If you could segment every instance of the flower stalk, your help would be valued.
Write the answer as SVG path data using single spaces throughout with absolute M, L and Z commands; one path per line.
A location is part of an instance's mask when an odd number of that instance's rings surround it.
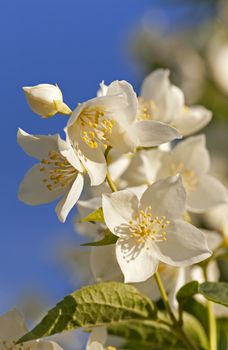
M 209 330 L 209 350 L 217 350 L 217 327 L 215 315 L 213 306 L 213 302 L 212 302 L 208 300 L 207 303 L 208 316 Z M 207 266 L 205 266 L 204 265 L 203 270 L 205 281 L 208 281 Z
M 162 282 L 159 274 L 157 270 L 154 275 L 157 285 L 161 294 L 162 299 L 167 312 L 169 315 L 172 322 L 172 330 L 173 330 L 179 335 L 181 339 L 189 349 L 193 350 L 197 350 L 197 348 L 195 345 L 188 337 L 185 333 L 182 327 L 182 325 L 176 318 L 173 312 L 169 303 L 168 297 Z

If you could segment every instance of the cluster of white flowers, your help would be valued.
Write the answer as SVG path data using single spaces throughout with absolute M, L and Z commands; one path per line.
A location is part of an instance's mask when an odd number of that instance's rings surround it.
M 116 237 L 116 243 L 91 248 L 91 267 L 95 280 L 122 280 L 126 283 L 137 283 L 138 287 L 147 292 L 149 280 L 151 291 L 147 293 L 155 299 L 159 298 L 158 290 L 152 277 L 157 270 L 160 272 L 166 289 L 172 295 L 183 276 L 183 268 L 200 262 L 210 257 L 214 246 L 208 240 L 209 235 L 191 224 L 190 213 L 204 213 L 217 206 L 228 202 L 227 191 L 221 183 L 209 174 L 210 159 L 204 134 L 181 139 L 197 132 L 207 125 L 211 119 L 211 112 L 201 106 L 186 107 L 182 90 L 170 83 L 168 70 L 158 69 L 144 79 L 139 97 L 127 81 L 115 81 L 107 86 L 102 81 L 96 97 L 78 105 L 72 112 L 63 101 L 62 93 L 57 86 L 45 84 L 24 88 L 27 100 L 33 111 L 43 117 L 49 117 L 59 112 L 63 114 L 71 114 L 64 130 L 67 137 L 63 141 L 59 135 L 31 135 L 20 129 L 18 133 L 18 142 L 25 152 L 39 161 L 25 176 L 20 186 L 19 197 L 23 202 L 32 205 L 50 202 L 61 197 L 56 209 L 59 220 L 64 222 L 71 209 L 77 204 L 79 213 L 82 217 L 102 207 L 104 218 L 104 222 L 94 224 L 77 222 L 76 227 L 78 232 L 89 236 L 96 240 L 100 239 L 107 230 Z M 88 350 L 105 348 L 94 341 L 90 340 L 87 346 Z M 83 200 L 79 200 L 83 190 Z M 184 281 L 188 280 L 185 273 Z

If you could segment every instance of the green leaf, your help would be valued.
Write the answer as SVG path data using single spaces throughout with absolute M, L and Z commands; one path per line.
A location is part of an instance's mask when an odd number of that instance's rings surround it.
M 126 320 L 143 319 L 152 319 L 156 318 L 156 308 L 150 299 L 141 293 L 133 286 L 117 282 L 108 282 L 85 287 L 67 296 L 52 309 L 48 313 L 38 325 L 31 331 L 21 338 L 18 342 L 23 342 L 40 338 L 62 332 L 67 330 L 71 330 L 82 327 L 99 326 Z
M 196 344 L 198 349 L 203 349 L 207 350 L 208 348 L 208 340 L 204 329 L 198 319 L 187 313 L 184 313 L 183 316 L 183 321 L 184 329 L 189 338 Z
M 208 311 L 206 307 L 202 304 L 193 298 L 191 298 L 187 300 L 186 301 L 183 305 L 183 310 L 192 315 L 200 322 L 204 329 L 207 335 L 209 331 L 208 318 Z
M 217 326 L 218 344 L 218 349 L 221 350 L 227 350 L 228 348 L 228 318 L 223 317 L 218 319 L 217 320 Z
M 221 304 L 225 306 L 228 306 L 228 283 L 222 282 L 203 282 L 199 287 L 199 293 L 201 294 L 207 299 L 214 302 L 215 303 Z
M 112 232 L 108 229 L 107 228 L 104 232 L 104 237 L 100 240 L 93 242 L 92 242 L 81 244 L 81 246 L 102 246 L 106 245 L 115 244 L 117 242 L 118 238 L 116 235 L 112 234 Z
M 100 222 L 104 222 L 103 209 L 101 207 L 96 210 L 92 212 L 87 216 L 86 217 L 81 219 L 80 222 L 93 222 L 91 223 Z
M 178 299 L 179 304 L 183 305 L 185 302 L 195 294 L 198 293 L 199 283 L 196 281 L 191 281 L 183 286 L 178 292 L 176 296 L 177 301 Z
M 183 346 L 181 348 L 185 349 L 182 343 L 176 334 L 170 330 L 167 326 L 154 321 L 144 320 L 139 321 L 136 320 L 132 321 L 124 322 L 113 324 L 108 326 L 108 334 L 118 336 L 123 338 L 127 341 L 124 348 L 137 349 L 151 349 L 155 348 L 158 349 L 162 349 L 179 348 L 178 346 Z

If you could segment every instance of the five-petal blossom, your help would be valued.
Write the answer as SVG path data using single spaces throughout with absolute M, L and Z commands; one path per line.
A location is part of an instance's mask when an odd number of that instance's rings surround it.
M 112 233 L 119 237 L 116 244 L 116 252 L 117 260 L 123 273 L 125 278 L 125 282 L 137 282 L 144 281 L 154 274 L 157 270 L 159 261 L 174 266 L 187 266 L 201 261 L 209 257 L 211 253 L 207 246 L 206 239 L 203 233 L 192 225 L 186 222 L 181 219 L 185 210 L 186 202 L 186 194 L 179 175 L 158 181 L 149 187 L 143 194 L 140 200 L 129 190 L 125 190 L 109 194 L 103 194 L 103 207 L 105 222 Z
M 74 149 L 70 146 L 69 142 L 62 140 L 58 134 L 46 136 L 40 135 L 31 135 L 19 128 L 18 135 L 18 142 L 27 154 L 38 159 L 39 163 L 35 165 L 28 171 L 20 185 L 19 192 L 19 198 L 24 202 L 31 205 L 37 205 L 50 202 L 60 197 L 63 197 L 57 205 L 56 210 L 59 220 L 63 222 L 65 221 L 69 212 L 76 203 L 80 196 L 83 188 L 84 180 L 83 174 L 84 170 L 82 165 Z

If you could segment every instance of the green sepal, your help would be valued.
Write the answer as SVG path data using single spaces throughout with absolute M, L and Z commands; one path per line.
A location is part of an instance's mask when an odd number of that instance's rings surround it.
M 92 212 L 87 216 L 86 217 L 81 219 L 80 222 L 89 222 L 93 223 L 98 222 L 102 222 L 103 224 L 104 220 L 103 209 L 101 207 L 96 210 Z
M 117 242 L 118 238 L 116 235 L 112 234 L 112 233 L 109 229 L 105 229 L 103 233 L 104 233 L 104 237 L 100 240 L 93 242 L 92 242 L 81 244 L 81 246 L 102 246 L 114 244 Z

